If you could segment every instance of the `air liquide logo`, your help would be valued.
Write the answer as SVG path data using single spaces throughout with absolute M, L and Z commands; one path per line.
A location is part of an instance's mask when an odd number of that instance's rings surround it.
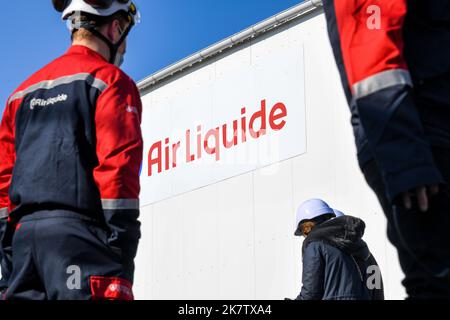
M 58 95 L 58 96 L 46 99 L 43 99 L 33 98 L 30 103 L 30 109 L 33 110 L 37 107 L 45 107 L 52 106 L 58 103 L 66 101 L 68 99 L 68 95 L 64 94 L 63 94 Z
M 167 138 L 153 143 L 148 153 L 148 176 L 150 177 L 157 173 L 174 169 L 182 161 L 187 164 L 192 163 L 206 156 L 214 157 L 215 161 L 221 161 L 224 151 L 246 143 L 251 139 L 255 140 L 260 139 L 267 135 L 271 131 L 279 131 L 286 127 L 288 111 L 286 105 L 281 102 L 276 103 L 268 109 L 266 100 L 260 101 L 260 109 L 249 116 L 245 107 L 241 108 L 240 118 L 213 128 L 205 130 L 201 124 L 198 124 L 194 133 L 191 127 L 186 130 L 183 138 L 174 140 Z

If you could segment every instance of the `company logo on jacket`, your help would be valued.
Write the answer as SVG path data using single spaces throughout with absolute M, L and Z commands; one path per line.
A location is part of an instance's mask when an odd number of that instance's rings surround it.
M 61 94 L 56 97 L 54 97 L 46 99 L 41 99 L 33 98 L 30 103 L 30 109 L 33 110 L 37 107 L 35 106 L 41 107 L 45 107 L 54 105 L 61 102 L 67 101 L 68 97 L 69 96 L 65 94 Z
M 136 107 L 130 106 L 128 106 L 127 105 L 126 110 L 128 113 L 133 113 L 138 114 L 138 109 Z

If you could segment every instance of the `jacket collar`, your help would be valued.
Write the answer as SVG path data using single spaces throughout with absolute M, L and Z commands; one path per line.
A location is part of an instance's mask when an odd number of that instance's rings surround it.
M 102 55 L 95 51 L 85 46 L 81 45 L 72 45 L 68 50 L 66 54 L 70 55 L 74 54 L 78 54 L 87 55 L 98 58 L 106 62 L 108 61 L 102 56 Z
M 309 244 L 313 242 L 321 241 L 338 249 L 350 255 L 366 260 L 369 258 L 370 254 L 366 243 L 362 239 L 365 229 L 365 225 L 364 221 L 358 218 L 349 216 L 342 217 L 331 219 L 316 226 L 313 229 L 306 239 L 304 240 L 302 250 L 304 252 Z

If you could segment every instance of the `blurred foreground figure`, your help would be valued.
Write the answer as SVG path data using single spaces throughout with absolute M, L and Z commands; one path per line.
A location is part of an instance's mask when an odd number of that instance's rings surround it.
M 323 0 L 330 39 L 346 96 L 352 113 L 352 120 L 360 167 L 368 183 L 377 195 L 388 221 L 388 238 L 397 249 L 401 266 L 405 275 L 403 283 L 410 298 L 417 299 L 450 298 L 450 194 L 449 183 L 450 179 L 450 58 L 450 0 Z

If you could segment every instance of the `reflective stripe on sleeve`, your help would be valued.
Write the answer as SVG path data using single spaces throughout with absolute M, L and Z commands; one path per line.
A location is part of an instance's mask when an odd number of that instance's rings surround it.
M 3 219 L 8 218 L 8 208 L 0 208 L 0 219 Z
M 402 69 L 395 69 L 381 72 L 356 83 L 353 86 L 353 94 L 355 99 L 359 99 L 384 89 L 397 85 L 406 85 L 413 86 L 411 78 L 409 71 Z
M 139 200 L 137 199 L 102 199 L 102 206 L 104 210 L 120 210 L 139 209 Z
M 52 80 L 48 80 L 40 82 L 14 94 L 8 101 L 8 105 L 15 100 L 20 99 L 24 97 L 29 94 L 42 89 L 52 89 L 58 86 L 72 83 L 76 81 L 86 81 L 90 86 L 95 88 L 103 92 L 107 88 L 107 84 L 103 81 L 99 79 L 95 78 L 89 73 L 80 73 L 73 75 L 62 77 Z

